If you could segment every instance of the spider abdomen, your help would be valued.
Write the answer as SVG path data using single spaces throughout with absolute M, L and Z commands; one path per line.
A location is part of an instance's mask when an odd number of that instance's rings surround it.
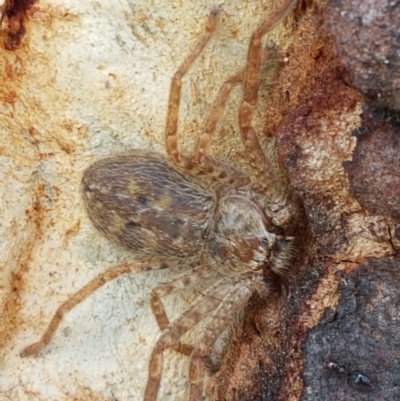
M 184 258 L 196 256 L 202 249 L 207 228 L 214 209 L 215 201 L 213 193 L 193 181 L 193 177 L 178 171 L 162 156 L 152 152 L 136 150 L 126 154 L 118 155 L 97 161 L 85 171 L 82 181 L 82 194 L 87 212 L 95 227 L 114 243 L 134 252 L 138 255 L 158 256 Z

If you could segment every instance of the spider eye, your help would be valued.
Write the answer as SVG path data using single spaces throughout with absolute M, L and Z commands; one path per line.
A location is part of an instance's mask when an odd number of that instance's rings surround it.
M 261 242 L 262 246 L 265 248 L 269 248 L 269 242 L 267 238 L 263 238 Z
M 275 247 L 278 252 L 282 252 L 286 250 L 291 244 L 292 240 L 293 239 L 289 237 L 278 240 L 275 244 Z

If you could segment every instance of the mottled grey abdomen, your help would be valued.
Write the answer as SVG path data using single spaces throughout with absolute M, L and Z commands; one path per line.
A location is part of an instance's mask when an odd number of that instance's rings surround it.
M 130 153 L 107 158 L 97 161 L 85 171 L 82 181 L 82 193 L 87 212 L 95 227 L 113 242 L 140 255 L 172 257 L 191 257 L 199 254 L 202 248 L 215 201 L 213 193 L 193 181 L 191 177 L 174 169 L 165 158 L 155 153 L 138 150 Z

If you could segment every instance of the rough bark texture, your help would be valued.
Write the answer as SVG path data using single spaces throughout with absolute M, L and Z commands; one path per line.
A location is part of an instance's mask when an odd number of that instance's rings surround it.
M 303 370 L 305 387 L 301 399 L 307 401 L 320 399 L 327 400 L 397 400 L 400 394 L 399 378 L 400 362 L 400 335 L 398 319 L 399 314 L 400 258 L 369 259 L 362 263 L 349 273 L 339 273 L 340 282 L 339 287 L 340 298 L 336 310 L 327 309 L 318 325 L 309 331 L 302 350 L 306 357 Z
M 112 246 L 89 224 L 78 193 L 82 171 L 96 159 L 133 146 L 163 151 L 163 134 L 169 79 L 195 42 L 212 2 L 188 3 L 157 9 L 147 2 L 116 3 L 109 10 L 104 4 L 60 1 L 55 5 L 43 1 L 30 7 L 19 49 L 1 51 L 1 112 L 3 205 L 1 298 L 2 302 L 0 400 L 141 400 L 147 373 L 147 358 L 159 334 L 148 304 L 151 287 L 174 276 L 179 270 L 121 279 L 98 292 L 70 313 L 47 349 L 37 358 L 20 359 L 18 355 L 22 348 L 38 338 L 59 304 L 96 274 L 130 255 Z M 286 169 L 302 211 L 293 230 L 303 251 L 284 279 L 276 281 L 269 299 L 252 298 L 233 334 L 218 371 L 208 382 L 209 399 L 219 401 L 262 401 L 400 400 L 399 310 L 400 228 L 399 15 L 400 1 L 335 1 L 299 1 L 293 19 L 268 39 L 276 49 L 274 79 L 261 92 L 261 106 L 267 115 L 255 124 L 263 139 L 275 138 L 281 163 Z M 189 148 L 200 131 L 205 114 L 223 80 L 243 66 L 249 36 L 271 7 L 270 2 L 224 2 L 220 29 L 214 41 L 187 77 L 183 95 L 180 131 L 184 148 Z M 233 94 L 211 149 L 218 158 L 244 164 L 237 124 L 238 91 Z M 186 400 L 187 359 L 168 353 L 161 400 Z M 177 317 L 196 295 L 190 292 L 166 301 L 171 317 Z
M 21 45 L 21 41 L 26 32 L 25 25 L 25 21 L 32 5 L 34 4 L 36 0 L 3 0 L 3 2 L 0 6 L 0 20 L 2 23 L 2 28 L 0 34 L 1 42 L 5 49 L 9 50 L 13 50 L 17 48 Z
M 305 249 L 305 262 L 299 261 L 288 276 L 284 293 L 265 301 L 253 299 L 246 312 L 244 325 L 236 333 L 221 370 L 211 382 L 215 400 L 243 401 L 336 400 L 392 400 L 400 398 L 400 377 L 399 326 L 400 300 L 399 290 L 400 132 L 398 109 L 399 93 L 399 51 L 398 34 L 399 2 L 331 1 L 325 10 L 323 4 L 304 2 L 298 13 L 298 25 L 293 44 L 287 51 L 287 59 L 268 104 L 266 134 L 277 137 L 279 151 L 293 186 L 303 201 L 312 241 Z M 304 226 L 299 226 L 297 235 L 305 236 Z
M 351 1 L 334 0 L 330 1 L 326 13 L 326 21 L 329 28 L 335 37 L 339 58 L 350 74 L 354 85 L 364 97 L 365 101 L 377 107 L 387 107 L 394 110 L 400 110 L 400 56 L 399 52 L 400 44 L 400 33 L 398 29 L 400 22 L 400 1 L 355 0 Z

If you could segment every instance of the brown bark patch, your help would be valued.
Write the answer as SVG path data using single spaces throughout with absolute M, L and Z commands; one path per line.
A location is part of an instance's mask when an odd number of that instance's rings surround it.
M 25 21 L 31 7 L 37 0 L 6 0 L 4 4 L 0 8 L 0 21 L 2 24 L 2 36 L 4 36 L 3 45 L 6 50 L 14 50 L 20 46 L 22 38 L 26 34 Z
M 398 318 L 400 311 L 399 287 L 400 283 L 399 265 L 400 259 L 398 257 L 378 260 L 370 259 L 349 274 L 339 273 L 340 279 L 339 289 L 340 297 L 337 310 L 326 309 L 324 317 L 318 325 L 310 331 L 303 352 L 305 356 L 303 376 L 305 384 L 301 401 L 328 400 L 368 401 L 373 400 L 395 400 L 400 398 L 400 351 L 398 345 L 400 341 L 400 326 Z
M 400 1 L 362 0 L 331 0 L 326 10 L 326 20 L 330 30 L 333 33 L 341 62 L 349 72 L 353 83 L 369 103 L 375 107 L 387 107 L 400 110 L 400 55 L 399 51 L 400 45 Z

